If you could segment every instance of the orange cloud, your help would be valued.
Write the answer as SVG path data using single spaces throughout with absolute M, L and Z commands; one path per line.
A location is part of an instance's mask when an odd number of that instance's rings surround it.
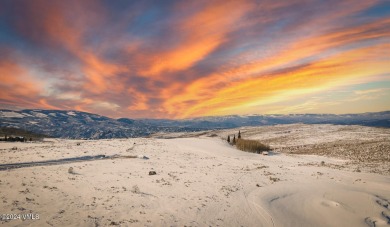
M 40 107 L 46 109 L 56 109 L 54 110 L 61 109 L 55 106 L 51 105 L 50 105 L 46 99 L 43 98 L 39 100 Z
M 283 69 L 286 65 L 311 56 L 317 56 L 333 48 L 341 47 L 350 44 L 354 44 L 364 40 L 386 38 L 390 37 L 390 19 L 376 21 L 359 26 L 306 38 L 306 37 L 290 44 L 283 51 L 274 53 L 268 58 L 248 64 L 244 64 L 234 68 L 212 74 L 197 80 L 186 86 L 181 95 L 171 96 L 178 93 L 173 87 L 179 85 L 172 85 L 173 93 L 169 90 L 165 90 L 166 103 L 165 103 L 167 111 L 171 114 L 177 113 L 177 109 L 186 109 L 188 105 L 184 104 L 189 100 L 193 100 L 192 104 L 195 102 L 203 102 L 203 100 L 211 99 L 215 94 L 215 90 L 222 89 L 229 87 L 235 87 L 243 81 L 262 75 L 262 80 L 267 77 L 267 73 L 276 69 Z M 354 55 L 360 55 L 362 61 L 370 57 L 370 52 L 366 52 L 363 48 L 361 51 L 354 51 Z M 339 60 L 334 64 L 345 64 L 345 61 Z M 189 116 L 192 114 L 185 114 L 182 116 Z M 324 71 L 329 70 L 324 67 Z M 320 68 L 317 69 L 320 73 Z M 175 108 L 170 107 L 175 105 Z
M 16 63 L 5 60 L 6 61 L 0 61 L 0 95 L 1 99 L 5 100 L 9 103 L 16 103 L 29 106 L 37 104 L 31 99 L 39 95 L 42 88 L 41 84 L 32 77 L 25 68 Z
M 46 1 L 37 1 L 36 6 L 34 7 L 30 7 L 32 16 L 37 21 L 36 23 L 43 28 L 41 28 L 50 41 L 61 46 L 71 53 L 82 62 L 82 70 L 86 78 L 84 88 L 93 93 L 101 93 L 106 91 L 109 87 L 111 89 L 120 89 L 120 84 L 109 83 L 109 78 L 121 71 L 119 66 L 106 62 L 96 54 L 96 50 L 90 50 L 86 44 L 83 41 L 87 29 L 96 26 L 99 20 L 99 17 L 104 17 L 104 10 L 92 1 L 74 2 L 68 6 L 71 9 L 68 8 L 60 2 L 52 2 L 48 4 Z M 96 14 L 89 12 L 85 12 L 86 7 L 91 8 L 97 11 Z M 77 20 L 72 20 L 71 16 L 78 12 L 79 12 Z M 117 86 L 113 88 L 114 84 Z
M 227 33 L 234 29 L 240 19 L 250 8 L 250 4 L 244 1 L 227 1 L 222 2 L 216 1 L 212 1 L 195 13 L 187 18 L 184 18 L 182 22 L 177 25 L 173 37 L 177 37 L 182 40 L 172 48 L 158 53 L 147 56 L 141 59 L 148 62 L 145 69 L 140 70 L 140 75 L 151 76 L 158 76 L 165 71 L 178 71 L 187 69 L 199 61 L 203 59 L 225 41 Z
M 334 32 L 323 34 L 307 38 L 306 37 L 291 43 L 282 51 L 274 53 L 268 58 L 252 63 L 243 65 L 226 72 L 224 72 L 224 79 L 235 78 L 235 76 L 244 77 L 253 74 L 279 67 L 282 67 L 287 64 L 304 58 L 318 55 L 332 48 L 340 47 L 349 44 L 354 44 L 360 41 L 377 38 L 381 38 L 390 37 L 390 19 L 385 19 L 359 26 Z
M 83 70 L 88 81 L 83 87 L 92 93 L 102 93 L 110 89 L 114 90 L 118 92 L 124 89 L 124 85 L 120 83 L 116 83 L 116 81 L 110 81 L 116 78 L 113 77 L 121 72 L 125 72 L 126 68 L 122 66 L 106 62 L 96 56 L 92 53 L 88 52 L 76 52 L 84 63 Z
M 166 109 L 175 114 L 180 118 L 192 116 L 213 115 L 230 114 L 254 105 L 259 105 L 287 100 L 297 95 L 312 93 L 349 83 L 356 78 L 367 77 L 388 72 L 389 58 L 384 58 L 390 49 L 390 45 L 384 44 L 382 45 L 352 50 L 312 64 L 288 71 L 259 77 L 245 79 L 231 83 L 216 91 L 202 96 L 189 93 L 187 89 L 185 94 L 177 95 L 176 98 L 169 100 L 165 103 Z M 192 97 L 200 97 L 195 104 L 189 105 L 182 105 Z M 204 87 L 208 87 L 206 83 Z
M 149 107 L 147 104 L 148 99 L 146 95 L 136 91 L 135 89 L 131 88 L 130 87 L 127 91 L 127 93 L 132 99 L 133 100 L 132 105 L 128 106 L 127 109 L 131 111 L 143 111 L 148 109 Z

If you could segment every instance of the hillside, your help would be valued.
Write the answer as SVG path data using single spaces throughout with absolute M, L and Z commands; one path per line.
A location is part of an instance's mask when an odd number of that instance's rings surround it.
M 169 139 L 141 138 L 78 141 L 62 139 L 48 139 L 41 142 L 17 144 L 17 151 L 13 150 L 14 143 L 1 143 L 0 156 L 0 192 L 4 195 L 0 207 L 3 213 L 30 213 L 40 215 L 38 220 L 0 220 L 1 226 L 209 226 L 359 226 L 386 226 L 390 216 L 388 205 L 390 200 L 390 181 L 388 169 L 390 162 L 362 166 L 345 159 L 315 155 L 316 149 L 312 149 L 310 155 L 294 154 L 305 149 L 294 145 L 321 145 L 343 138 L 343 141 L 354 140 L 358 143 L 364 140 L 371 141 L 375 146 L 382 144 L 372 140 L 379 136 L 389 138 L 389 130 L 370 128 L 360 131 L 365 127 L 320 125 L 277 126 L 248 128 L 242 131 L 245 138 L 267 139 L 274 149 L 268 156 L 240 151 L 218 137 L 178 138 Z M 233 129 L 214 132 L 221 136 L 237 132 Z M 75 161 L 87 157 L 110 157 Z M 10 164 L 14 166 L 19 163 L 19 168 L 6 169 Z M 337 148 L 337 152 L 350 154 Z
M 22 110 L 18 111 L 10 110 L 0 110 L 0 127 L 13 128 L 17 128 L 54 137 L 80 139 L 126 138 L 143 137 L 160 132 L 191 132 L 220 129 L 227 129 L 246 126 L 257 126 L 300 123 L 309 124 L 327 124 L 350 125 L 358 125 L 390 128 L 390 111 L 373 113 L 336 115 L 332 114 L 301 114 L 279 115 L 245 115 L 241 116 L 237 115 L 195 118 L 179 120 L 157 119 L 132 119 L 126 118 L 114 119 L 94 114 L 77 111 L 55 110 Z
M 49 137 L 49 136 L 41 134 L 39 134 L 21 129 L 15 128 L 7 128 L 3 127 L 5 128 L 0 128 L 0 137 L 11 136 L 19 136 L 27 138 L 31 138 L 35 140 L 37 139 L 41 139 Z

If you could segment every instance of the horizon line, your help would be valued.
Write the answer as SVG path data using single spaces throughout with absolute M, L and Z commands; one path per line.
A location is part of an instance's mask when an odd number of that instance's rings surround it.
M 340 114 L 334 113 L 287 113 L 283 114 L 279 113 L 270 113 L 260 114 L 262 113 L 256 114 L 257 113 L 249 114 L 241 114 L 219 115 L 214 115 L 202 116 L 187 118 L 139 118 L 121 117 L 115 118 L 104 115 L 99 114 L 90 112 L 82 111 L 71 109 L 0 109 L 0 111 L 20 111 L 18 112 L 27 111 L 63 111 L 84 113 L 97 115 L 116 120 L 121 119 L 144 120 L 171 120 L 175 121 L 184 120 L 196 119 L 205 118 L 213 118 L 235 116 L 263 116 L 278 115 L 282 116 L 293 115 L 338 115 L 336 116 L 345 115 L 359 115 L 366 114 L 381 113 L 390 112 L 390 110 L 376 111 L 369 112 L 347 113 L 342 113 Z

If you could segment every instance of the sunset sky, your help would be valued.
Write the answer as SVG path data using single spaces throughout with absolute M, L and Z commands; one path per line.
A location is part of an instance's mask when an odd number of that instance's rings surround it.
M 0 0 L 0 108 L 11 109 L 60 109 L 86 111 L 111 117 L 146 118 L 185 118 L 203 116 L 240 114 L 339 113 L 357 113 L 390 110 L 390 1 L 362 0 L 290 0 L 280 1 L 270 0 L 202 1 L 138 1 Z

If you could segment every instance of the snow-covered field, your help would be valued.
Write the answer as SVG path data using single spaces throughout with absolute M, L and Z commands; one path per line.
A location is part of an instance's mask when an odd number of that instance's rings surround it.
M 191 138 L 178 138 L 168 139 L 146 138 L 85 141 L 52 139 L 43 142 L 27 143 L 0 143 L 0 164 L 39 161 L 97 155 L 119 155 L 126 158 L 107 159 L 54 165 L 29 167 L 0 171 L 0 180 L 1 214 L 22 214 L 31 213 L 39 215 L 39 220 L 6 220 L 0 221 L 5 226 L 107 226 L 111 225 L 130 226 L 388 226 L 390 219 L 390 177 L 386 174 L 369 173 L 368 169 L 363 168 L 360 173 L 347 159 L 304 154 L 272 153 L 268 156 L 242 152 L 229 145 L 222 138 L 236 130 L 211 132 Z M 356 133 L 343 127 L 340 136 L 326 135 L 335 131 L 323 126 L 325 131 L 319 131 L 320 138 L 313 138 L 318 134 L 312 133 L 310 142 L 302 138 L 290 143 L 306 145 L 332 141 Z M 270 135 L 290 130 L 289 134 L 299 135 L 291 132 L 294 127 L 279 130 L 276 125 L 274 131 L 262 128 L 256 129 L 263 133 L 257 134 L 251 129 L 244 130 L 243 136 L 260 139 L 275 138 Z M 306 135 L 312 128 L 294 126 Z M 272 143 L 268 140 L 272 146 L 278 149 L 284 145 L 282 141 Z M 150 159 L 130 158 L 138 155 L 147 157 Z M 73 167 L 74 173 L 68 173 L 69 167 Z M 149 171 L 155 171 L 157 175 L 149 175 Z M 383 131 L 385 137 L 389 131 Z M 371 133 L 357 130 L 361 133 Z

